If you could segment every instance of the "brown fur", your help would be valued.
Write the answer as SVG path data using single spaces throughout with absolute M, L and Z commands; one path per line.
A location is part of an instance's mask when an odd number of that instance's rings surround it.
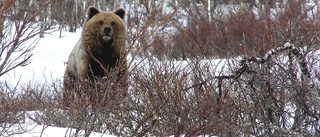
M 109 71 L 112 69 L 117 68 L 121 63 L 121 68 L 119 74 L 120 78 L 127 69 L 125 57 L 125 45 L 124 45 L 126 34 L 126 27 L 124 22 L 125 10 L 123 9 L 119 9 L 114 12 L 106 12 L 100 11 L 93 7 L 88 8 L 88 18 L 84 24 L 80 40 L 78 41 L 70 55 L 69 58 L 65 73 L 64 84 L 64 89 L 71 89 L 75 86 L 72 84 L 76 81 L 80 81 L 91 80 L 95 77 L 102 77 L 107 76 L 107 72 L 105 70 Z

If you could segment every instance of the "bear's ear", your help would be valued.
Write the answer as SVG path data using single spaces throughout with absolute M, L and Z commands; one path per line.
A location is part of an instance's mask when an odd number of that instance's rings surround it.
M 116 10 L 115 13 L 116 14 L 122 19 L 124 19 L 125 15 L 125 10 L 122 8 L 120 8 Z
M 95 14 L 99 13 L 99 10 L 98 9 L 94 7 L 90 7 L 87 12 L 88 18 L 89 19 L 91 19 Z

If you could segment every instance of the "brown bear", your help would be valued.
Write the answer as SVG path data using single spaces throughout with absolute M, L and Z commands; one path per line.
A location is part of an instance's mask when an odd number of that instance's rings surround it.
M 115 70 L 117 71 L 117 76 L 122 77 L 127 70 L 125 49 L 126 27 L 124 20 L 125 14 L 125 10 L 121 8 L 113 12 L 106 12 L 100 11 L 94 7 L 90 7 L 87 12 L 87 18 L 84 24 L 80 40 L 76 44 L 70 55 L 65 72 L 64 83 L 63 81 L 64 89 L 64 96 L 68 95 L 69 90 L 74 88 L 75 84 L 74 83 L 78 81 L 91 81 L 96 77 L 100 77 L 100 78 L 108 76 L 108 72 Z

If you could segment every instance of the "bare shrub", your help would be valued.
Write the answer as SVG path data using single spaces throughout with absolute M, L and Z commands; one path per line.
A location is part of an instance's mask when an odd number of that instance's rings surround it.
M 243 135 L 266 136 L 283 135 L 304 136 L 319 135 L 317 123 L 319 123 L 317 115 L 319 97 L 318 93 L 319 87 L 314 84 L 319 82 L 313 69 L 317 65 L 313 62 L 319 59 L 316 51 L 318 40 L 317 20 L 310 22 L 306 21 L 312 19 L 305 15 L 291 15 L 280 18 L 284 20 L 298 16 L 303 18 L 295 20 L 299 26 L 295 23 L 291 24 L 288 20 L 283 22 L 275 21 L 269 18 L 258 18 L 251 12 L 245 10 L 237 14 L 233 14 L 228 18 L 213 24 L 215 28 L 207 27 L 206 22 L 203 18 L 196 19 L 193 29 L 184 30 L 180 33 L 175 33 L 177 37 L 172 37 L 175 41 L 160 41 L 154 38 L 155 42 L 135 53 L 153 53 L 157 58 L 153 56 L 143 58 L 136 65 L 132 64 L 130 81 L 133 81 L 129 90 L 130 97 L 128 101 L 132 103 L 123 112 L 116 119 L 121 119 L 118 125 L 123 131 L 119 134 L 144 136 L 187 135 L 187 136 L 204 135 L 236 136 Z M 160 54 L 167 55 L 168 49 L 162 50 L 165 46 L 169 47 L 175 44 L 181 38 L 181 47 L 168 50 L 174 52 L 178 49 L 186 50 L 177 52 L 184 55 L 172 54 L 187 60 L 180 63 L 161 59 Z M 233 58 L 224 61 L 216 68 L 214 61 L 209 61 L 207 65 L 203 59 L 205 51 L 209 56 L 218 55 L 223 57 L 245 55 L 243 58 Z M 211 52 L 205 46 L 218 41 L 221 46 Z M 294 31 L 294 35 L 287 35 L 288 29 Z M 285 44 L 286 40 L 295 44 Z M 158 50 L 167 52 L 158 54 Z M 192 48 L 187 44 L 196 45 Z M 310 28 L 308 33 L 304 28 Z M 195 23 L 202 21 L 201 25 Z M 237 48 L 233 45 L 241 45 Z M 209 32 L 203 34 L 198 32 Z M 163 44 L 161 47 L 156 44 Z M 152 34 L 157 35 L 157 33 L 148 33 Z
M 215 57 L 232 57 L 242 55 L 257 55 L 262 54 L 271 49 L 286 42 L 291 42 L 298 46 L 303 46 L 307 45 L 306 41 L 310 41 L 315 36 L 318 31 L 319 22 L 311 7 L 306 6 L 306 4 L 300 1 L 296 2 L 291 1 L 286 3 L 282 3 L 284 7 L 282 10 L 277 9 L 272 6 L 265 7 L 266 12 L 258 12 L 249 7 L 238 7 L 241 9 L 232 9 L 228 14 L 217 12 L 210 22 L 207 18 L 207 16 L 201 8 L 191 3 L 184 3 L 192 6 L 185 8 L 181 5 L 181 10 L 185 13 L 178 13 L 173 16 L 169 26 L 163 33 L 153 36 L 156 38 L 151 42 L 152 52 L 156 55 L 165 47 L 166 51 L 163 53 L 167 58 L 184 59 L 198 57 L 206 58 Z M 270 14 L 269 10 L 277 10 L 277 12 Z M 163 35 L 169 35 L 169 37 L 163 37 Z M 162 43 L 167 43 L 160 46 L 157 46 Z M 157 37 L 161 37 L 161 39 L 156 39 Z
M 37 23 L 36 18 L 41 12 L 49 3 L 48 1 L 42 5 L 33 14 L 29 8 L 30 1 L 26 1 L 25 3 L 19 3 L 22 4 L 19 10 L 15 4 L 18 4 L 17 0 L 12 1 L 5 1 L 0 3 L 2 11 L 0 14 L 1 19 L 0 22 L 0 35 L 1 33 L 0 41 L 1 45 L 0 56 L 1 56 L 0 61 L 0 76 L 10 71 L 15 68 L 20 66 L 24 66 L 30 63 L 30 59 L 33 55 L 31 51 L 35 46 L 40 37 L 39 38 L 41 32 L 46 30 L 49 28 L 41 28 L 41 23 Z
M 214 67 L 217 62 L 196 59 L 185 62 L 178 63 L 169 61 L 170 60 L 160 62 L 153 58 L 146 59 L 140 64 L 132 69 L 130 81 L 134 81 L 131 86 L 129 93 L 130 97 L 128 101 L 130 105 L 125 106 L 127 111 L 121 111 L 121 115 L 118 115 L 119 127 L 124 126 L 123 135 L 154 136 L 181 135 L 193 136 L 198 135 L 217 135 L 226 136 L 253 135 L 257 136 L 292 135 L 311 136 L 320 134 L 317 132 L 318 126 L 319 92 L 319 87 L 314 84 L 320 82 L 316 80 L 316 74 L 309 68 L 316 65 L 311 60 L 319 60 L 317 56 L 312 52 L 301 52 L 299 48 L 287 43 L 283 46 L 271 50 L 265 53 L 265 56 L 239 59 L 232 59 L 221 61 L 219 67 Z M 307 124 L 310 129 L 305 129 L 303 125 Z M 312 57 L 306 60 L 305 55 Z M 315 44 L 309 48 L 314 48 Z
M 47 30 L 49 26 L 47 27 L 41 27 L 41 23 L 37 22 L 38 17 L 43 9 L 51 2 L 47 1 L 40 5 L 34 9 L 28 5 L 31 5 L 30 1 L 19 2 L 16 0 L 10 1 L 0 1 L 0 8 L 1 9 L 0 16 L 0 45 L 1 43 L 0 52 L 0 77 L 6 74 L 16 68 L 22 66 L 28 65 L 33 54 L 32 51 L 40 37 L 41 32 Z M 25 130 L 27 124 L 22 125 L 25 121 L 25 117 L 26 111 L 34 110 L 38 108 L 37 100 L 33 97 L 32 92 L 22 92 L 18 83 L 14 83 L 17 85 L 10 85 L 6 80 L 0 81 L 0 89 L 1 93 L 0 97 L 1 105 L 0 107 L 1 111 L 0 123 L 2 128 L 0 132 L 0 135 L 9 136 L 16 134 L 20 134 L 27 131 Z
M 102 119 L 84 122 L 85 118 L 78 122 L 89 123 L 98 131 L 123 136 L 152 136 L 184 135 L 188 136 L 207 135 L 232 136 L 250 135 L 259 136 L 291 135 L 296 136 L 311 136 L 319 134 L 318 106 L 317 104 L 319 87 L 316 86 L 318 75 L 312 68 L 316 68 L 319 57 L 317 52 L 318 30 L 314 29 L 309 33 L 305 28 L 311 28 L 318 23 L 316 22 L 310 24 L 306 22 L 305 27 L 296 27 L 301 28 L 296 34 L 312 34 L 304 37 L 286 36 L 284 31 L 287 26 L 275 33 L 276 27 L 262 21 L 255 24 L 239 25 L 229 20 L 230 31 L 223 31 L 224 21 L 215 29 L 223 29 L 220 32 L 230 39 L 219 40 L 223 35 L 217 37 L 217 41 L 223 46 L 223 41 L 230 45 L 219 48 L 224 50 L 211 52 L 198 47 L 188 50 L 185 55 L 176 55 L 180 58 L 185 57 L 185 61 L 176 62 L 172 60 L 158 58 L 162 55 L 167 55 L 175 50 L 159 49 L 153 46 L 152 41 L 151 37 L 164 30 L 160 27 L 155 27 L 148 22 L 131 27 L 141 27 L 136 29 L 128 40 L 128 46 L 134 59 L 128 61 L 130 66 L 128 96 L 120 102 L 114 102 L 120 106 L 108 113 L 102 113 Z M 178 35 L 174 38 L 195 38 L 199 40 L 194 42 L 182 41 L 186 44 L 183 49 L 189 48 L 187 44 L 192 43 L 201 46 L 213 41 L 208 41 L 214 33 L 204 27 L 199 26 Z M 240 58 L 233 58 L 217 60 L 203 60 L 205 51 L 209 54 L 216 54 L 227 57 L 229 52 L 236 55 L 246 55 Z M 243 19 L 247 17 L 257 20 L 252 13 L 244 12 L 234 15 L 236 21 L 248 22 Z M 86 111 L 78 112 L 70 115 L 87 115 L 88 119 L 92 113 L 90 106 Z M 211 34 L 209 35 L 201 34 L 202 44 L 197 34 L 199 28 Z M 276 38 L 288 39 L 293 43 L 282 46 L 286 43 Z M 176 41 L 160 42 L 164 45 L 172 46 Z M 249 45 L 236 48 L 231 46 L 239 43 Z M 246 38 L 239 36 L 238 30 L 245 32 Z M 154 54 L 150 51 L 164 51 L 167 53 Z M 261 30 L 260 34 L 252 30 Z M 274 22 L 268 19 L 264 21 Z M 139 56 L 140 52 L 144 54 Z M 82 102 L 86 104 L 87 100 Z
M 288 7 L 272 19 L 270 13 L 257 17 L 252 11 L 244 9 L 238 13 L 234 13 L 224 19 L 214 18 L 210 24 L 201 14 L 190 14 L 190 28 L 176 27 L 177 31 L 169 34 L 168 39 L 161 39 L 171 28 L 165 28 L 167 21 L 174 25 L 174 13 L 160 18 L 161 23 L 154 23 L 158 18 L 156 9 L 146 18 L 140 19 L 144 14 L 137 16 L 138 21 L 131 24 L 127 42 L 129 57 L 128 64 L 130 68 L 126 74 L 127 85 L 115 79 L 116 72 L 108 72 L 108 78 L 95 78 L 93 83 L 89 84 L 85 81 L 79 81 L 75 83 L 75 89 L 70 92 L 70 106 L 64 106 L 61 83 L 57 82 L 45 88 L 40 85 L 23 86 L 24 93 L 18 97 L 26 97 L 21 102 L 26 101 L 32 104 L 21 108 L 6 105 L 17 113 L 8 113 L 11 117 L 24 114 L 19 109 L 37 109 L 37 113 L 29 117 L 37 123 L 52 126 L 70 127 L 65 136 L 80 136 L 81 131 L 85 131 L 85 136 L 89 136 L 93 131 L 121 136 L 195 136 L 204 135 L 227 136 L 319 136 L 320 132 L 319 122 L 319 60 L 319 22 L 315 19 L 304 14 L 292 12 L 293 7 Z M 7 104 L 13 103 L 12 99 L 16 99 L 14 94 L 3 94 L 4 99 Z M 210 59 L 214 56 L 228 57 L 224 59 Z M 181 61 L 174 61 L 174 59 L 184 59 Z M 13 87 L 8 92 L 14 91 Z M 75 133 L 70 131 L 75 129 Z
M 187 90 L 187 88 L 191 85 L 192 81 L 196 81 L 198 72 L 208 68 L 200 68 L 199 65 L 191 65 L 194 63 L 177 65 L 170 62 L 159 62 L 153 59 L 148 59 L 145 64 L 142 65 L 133 69 L 132 74 L 132 81 L 135 81 L 132 86 L 132 90 L 130 94 L 132 96 L 129 108 L 131 107 L 132 114 L 125 114 L 126 118 L 130 118 L 130 120 L 133 124 L 131 135 L 136 135 L 141 136 L 148 135 L 160 136 L 177 135 L 175 136 L 184 135 L 191 136 L 215 133 L 226 130 L 216 125 L 222 124 L 224 120 L 227 120 L 230 115 L 222 115 L 220 118 L 219 110 L 224 108 L 226 104 L 219 104 L 219 95 L 214 90 L 214 82 L 209 82 L 196 88 Z

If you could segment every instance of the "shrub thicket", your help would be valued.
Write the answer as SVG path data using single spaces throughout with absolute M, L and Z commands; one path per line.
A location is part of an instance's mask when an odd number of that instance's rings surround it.
M 284 5 L 282 10 L 273 14 L 269 13 L 277 7 L 268 5 L 256 12 L 254 8 L 244 6 L 225 15 L 213 14 L 210 21 L 205 11 L 199 7 L 197 3 L 184 3 L 167 15 L 160 14 L 160 7 L 146 8 L 128 16 L 133 22 L 128 22 L 128 31 L 127 45 L 130 58 L 128 62 L 129 69 L 127 73 L 128 79 L 126 84 L 112 80 L 113 72 L 108 72 L 110 77 L 103 79 L 96 79 L 93 85 L 77 84 L 72 94 L 73 103 L 66 107 L 63 103 L 61 82 L 40 84 L 32 83 L 21 86 L 11 87 L 2 82 L 1 89 L 1 135 L 16 134 L 24 131 L 9 132 L 9 127 L 22 122 L 25 116 L 39 124 L 72 128 L 76 130 L 74 137 L 78 136 L 83 129 L 87 137 L 94 131 L 121 136 L 166 136 L 170 135 L 181 136 L 215 135 L 224 136 L 318 136 L 320 129 L 319 113 L 320 109 L 319 88 L 319 27 L 318 15 L 311 16 L 312 11 L 304 6 L 302 1 L 292 1 L 285 3 L 277 2 Z M 25 113 L 31 110 L 35 110 L 31 116 Z M 184 23 L 180 20 L 188 19 Z

